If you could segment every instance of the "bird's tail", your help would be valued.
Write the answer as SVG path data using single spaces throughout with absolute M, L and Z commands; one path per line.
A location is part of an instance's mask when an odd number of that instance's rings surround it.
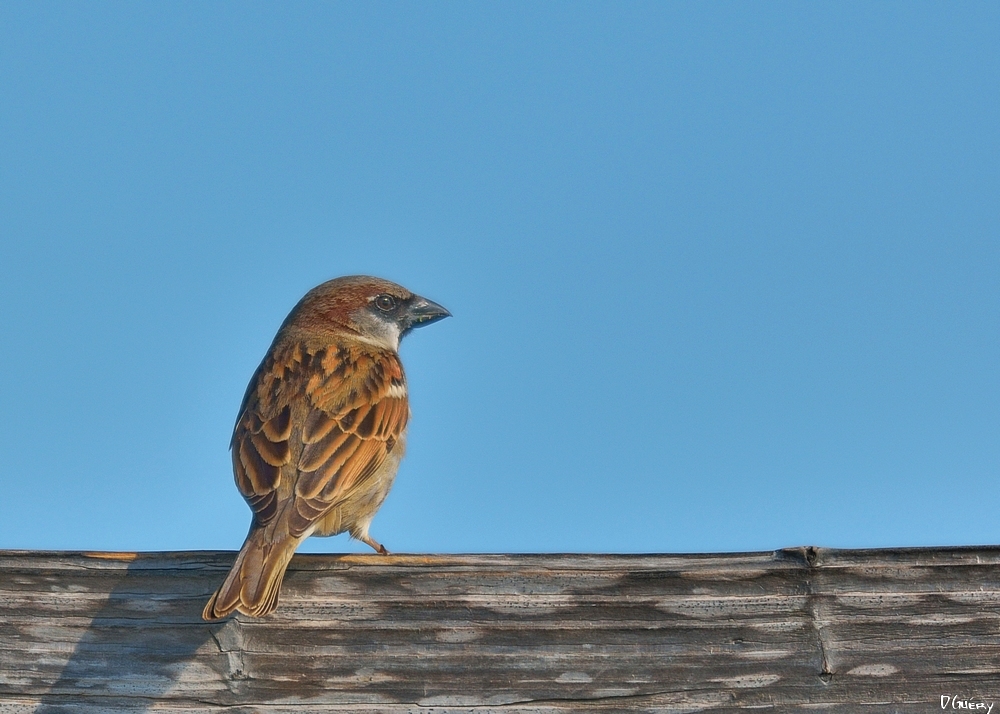
M 277 605 L 281 584 L 287 566 L 301 539 L 287 535 L 272 541 L 273 534 L 266 534 L 264 528 L 252 528 L 235 561 L 225 581 L 210 599 L 203 610 L 203 619 L 210 621 L 222 619 L 237 611 L 256 617 L 267 615 L 274 610 Z

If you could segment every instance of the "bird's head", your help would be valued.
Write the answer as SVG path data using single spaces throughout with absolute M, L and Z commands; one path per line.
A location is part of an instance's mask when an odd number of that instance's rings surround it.
M 414 328 L 430 324 L 451 315 L 447 309 L 392 282 L 371 276 L 345 276 L 328 281 L 309 291 L 290 313 L 283 327 L 304 329 L 311 332 L 328 333 L 348 332 L 362 339 L 396 351 L 401 338 Z

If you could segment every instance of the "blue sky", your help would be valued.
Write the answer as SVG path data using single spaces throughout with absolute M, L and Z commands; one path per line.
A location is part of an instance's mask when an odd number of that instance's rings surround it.
M 807 544 L 846 547 L 997 543 L 1000 537 L 1000 10 L 996 3 L 502 3 L 216 3 L 5 3 L 0 11 L 0 548 L 155 550 L 237 548 L 250 516 L 232 481 L 227 444 L 244 387 L 285 314 L 308 288 L 337 275 L 367 272 L 394 280 L 449 307 L 455 317 L 411 335 L 402 346 L 413 410 L 407 459 L 371 534 L 398 552 L 537 551 L 683 552 L 760 550 Z M 368 550 L 342 537 L 310 540 L 303 551 Z

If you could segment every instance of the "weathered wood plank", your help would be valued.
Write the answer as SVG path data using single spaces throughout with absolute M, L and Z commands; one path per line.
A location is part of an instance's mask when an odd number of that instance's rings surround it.
M 235 554 L 202 552 L 126 554 L 0 551 L 0 714 L 115 711 L 356 712 L 525 712 L 610 711 L 666 712 L 821 709 L 825 711 L 941 711 L 941 695 L 988 703 L 1000 700 L 1000 547 L 853 551 L 797 549 L 765 553 L 710 555 L 626 555 L 296 556 L 287 575 L 278 612 L 263 620 L 240 618 L 211 625 L 200 620 L 201 606 L 227 572 Z

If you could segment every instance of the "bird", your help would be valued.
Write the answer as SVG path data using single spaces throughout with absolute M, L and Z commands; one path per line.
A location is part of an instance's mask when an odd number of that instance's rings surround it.
M 369 535 L 370 523 L 391 488 L 404 451 L 410 411 L 406 378 L 398 352 L 400 340 L 412 330 L 452 316 L 446 308 L 385 279 L 358 275 L 330 279 L 306 293 L 287 316 L 248 385 L 238 413 L 230 445 L 236 485 L 253 512 L 249 532 L 226 579 L 205 605 L 203 619 L 217 621 L 237 612 L 258 618 L 275 610 L 284 573 L 298 545 L 308 536 L 328 536 L 346 532 L 383 555 L 389 551 Z

